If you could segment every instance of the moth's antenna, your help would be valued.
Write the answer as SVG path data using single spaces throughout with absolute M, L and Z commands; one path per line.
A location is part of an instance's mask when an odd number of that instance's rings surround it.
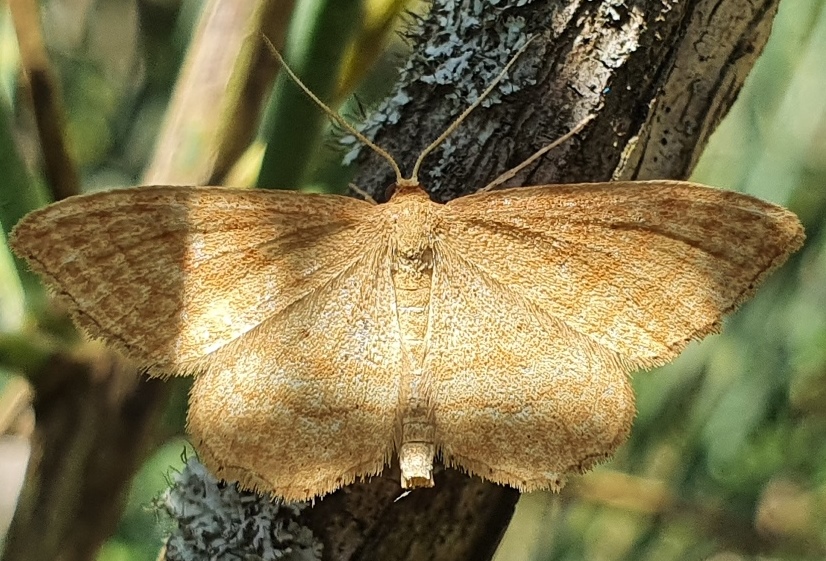
M 325 114 L 353 135 L 365 145 L 387 161 L 395 172 L 397 184 L 405 182 L 398 165 L 391 155 L 373 142 L 330 108 L 308 88 L 287 64 L 285 60 L 266 35 L 263 35 L 263 39 L 272 53 L 284 70 L 292 80 Z
M 371 195 L 362 189 L 354 183 L 349 183 L 348 185 L 351 190 L 362 197 L 366 201 L 376 206 L 378 203 Z
M 516 52 L 498 75 L 488 86 L 476 100 L 462 112 L 460 116 L 454 120 L 442 134 L 422 151 L 415 162 L 410 180 L 418 184 L 418 173 L 425 158 L 428 155 L 436 148 L 451 134 L 456 130 L 471 112 L 479 106 L 502 81 L 511 67 L 532 42 L 536 36 L 531 36 L 526 41 Z
M 585 128 L 588 123 L 597 116 L 594 114 L 590 114 L 578 123 L 575 127 L 565 134 L 540 149 L 521 163 L 500 175 L 488 184 L 480 189 L 475 192 L 477 193 L 486 192 L 511 179 L 524 169 L 549 151 L 558 146 L 572 137 Z

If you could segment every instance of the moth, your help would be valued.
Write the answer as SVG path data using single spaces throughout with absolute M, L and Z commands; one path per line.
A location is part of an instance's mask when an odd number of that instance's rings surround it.
M 433 458 L 495 482 L 525 490 L 560 488 L 566 474 L 583 472 L 610 455 L 627 438 L 636 409 L 628 373 L 670 362 L 691 341 L 719 330 L 721 318 L 751 296 L 760 282 L 804 242 L 803 227 L 792 212 L 749 196 L 687 182 L 661 181 L 547 185 L 484 191 L 442 204 L 431 201 L 416 177 L 423 158 L 476 104 L 418 158 L 412 175 L 405 179 L 390 156 L 397 178 L 389 202 L 379 205 L 343 196 L 214 187 L 158 186 L 123 189 L 72 197 L 28 214 L 13 230 L 10 244 L 70 310 L 79 328 L 159 374 L 195 374 L 187 427 L 205 464 L 220 477 L 289 500 L 308 500 L 380 471 L 397 454 L 404 488 L 432 485 Z

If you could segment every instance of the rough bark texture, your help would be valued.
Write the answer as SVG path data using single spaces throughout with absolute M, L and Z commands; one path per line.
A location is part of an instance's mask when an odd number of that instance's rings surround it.
M 366 130 L 409 171 L 418 153 L 442 132 L 466 105 L 473 101 L 527 35 L 538 35 L 494 97 L 495 105 L 477 110 L 425 163 L 420 179 L 435 199 L 443 201 L 473 192 L 591 114 L 598 116 L 579 136 L 551 153 L 510 183 L 516 185 L 621 179 L 684 178 L 689 175 L 712 131 L 726 114 L 769 35 L 778 0 L 552 0 L 506 3 L 440 0 L 412 36 L 414 54 L 391 101 L 369 122 Z M 435 489 L 416 492 L 394 503 L 400 492 L 397 471 L 391 470 L 369 483 L 350 486 L 319 502 L 304 515 L 324 545 L 324 560 L 382 559 L 386 561 L 489 559 L 509 521 L 518 493 L 447 469 L 438 475 Z M 355 181 L 379 201 L 394 178 L 386 164 L 373 154 L 362 153 L 362 172 Z
M 402 93 L 383 109 L 383 117 L 370 120 L 378 143 L 395 155 L 406 172 L 415 158 L 489 82 L 525 36 L 537 36 L 511 72 L 513 79 L 501 88 L 496 105 L 476 111 L 444 145 L 426 160 L 420 179 L 439 201 L 473 192 L 503 171 L 516 165 L 540 147 L 565 133 L 589 113 L 599 116 L 576 140 L 556 149 L 511 185 L 624 179 L 683 178 L 689 175 L 711 133 L 728 111 L 768 37 L 779 0 L 606 0 L 599 2 L 580 0 L 535 0 L 521 7 L 473 9 L 468 2 L 438 1 L 414 39 L 414 55 L 404 71 Z M 380 199 L 394 177 L 380 159 L 370 153 L 357 183 Z M 464 71 L 454 70 L 456 57 L 468 57 Z M 492 16 L 485 29 L 474 26 L 474 21 Z M 507 87 L 520 88 L 510 95 L 500 94 Z

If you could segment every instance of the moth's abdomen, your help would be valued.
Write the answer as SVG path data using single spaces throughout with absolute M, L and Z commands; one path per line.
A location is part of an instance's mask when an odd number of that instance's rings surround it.
M 397 446 L 402 474 L 402 487 L 432 486 L 432 464 L 435 453 L 435 431 L 432 413 L 432 378 L 422 368 L 427 346 L 432 276 L 432 253 L 429 249 L 412 255 L 397 253 L 393 263 L 391 273 L 395 296 L 395 302 L 405 366 L 402 373 L 398 425 Z

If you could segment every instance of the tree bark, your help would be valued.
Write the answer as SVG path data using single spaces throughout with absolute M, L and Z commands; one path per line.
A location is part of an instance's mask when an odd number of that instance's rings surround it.
M 689 175 L 709 137 L 730 108 L 769 35 L 778 0 L 606 0 L 599 2 L 576 0 L 544 0 L 505 3 L 439 0 L 411 34 L 413 54 L 391 99 L 368 121 L 366 131 L 398 160 L 408 174 L 417 155 L 484 89 L 528 34 L 537 36 L 495 95 L 496 104 L 476 110 L 444 144 L 426 160 L 419 179 L 435 200 L 443 201 L 473 192 L 568 130 L 590 113 L 597 116 L 581 134 L 553 151 L 518 176 L 510 185 L 660 178 L 683 179 Z M 395 502 L 400 493 L 396 467 L 367 483 L 348 486 L 305 511 L 304 517 L 324 544 L 323 559 L 341 561 L 380 559 L 384 561 L 491 559 L 510 518 L 519 493 L 451 470 L 439 472 L 434 489 L 418 490 Z M 394 178 L 385 162 L 373 154 L 362 150 L 357 184 L 380 202 Z
M 95 558 L 102 543 L 114 532 L 124 506 L 131 477 L 157 443 L 157 425 L 171 386 L 160 380 L 140 380 L 135 368 L 98 344 L 88 343 L 70 352 L 61 349 L 51 353 L 30 379 L 36 392 L 33 402 L 36 419 L 25 480 L 3 552 L 3 561 L 84 561 Z

